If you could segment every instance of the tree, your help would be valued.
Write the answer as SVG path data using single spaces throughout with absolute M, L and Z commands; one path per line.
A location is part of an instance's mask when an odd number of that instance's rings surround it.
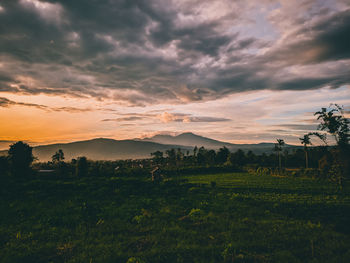
M 199 165 L 204 165 L 206 160 L 205 156 L 206 156 L 207 151 L 203 146 L 199 148 L 198 151 L 196 158 L 198 166 Z
M 175 149 L 171 148 L 173 149 L 167 150 L 166 149 L 166 154 L 170 165 L 175 165 L 176 161 L 176 153 Z
M 31 169 L 30 170 L 31 165 L 34 160 L 34 157 L 32 153 L 32 147 L 31 147 L 27 144 L 21 141 L 18 142 L 11 145 L 8 151 L 8 156 L 10 163 L 11 171 L 13 175 L 18 176 L 24 176 L 30 173 Z
M 84 157 L 79 157 L 76 163 L 76 174 L 78 177 L 82 177 L 87 176 L 88 171 L 88 167 L 87 158 L 83 156 Z
M 250 150 L 248 151 L 246 156 L 248 161 L 250 162 L 248 163 L 252 163 L 252 164 L 256 162 L 256 155 Z
M 306 134 L 301 138 L 299 138 L 299 139 L 304 146 L 305 157 L 305 161 L 306 169 L 308 169 L 308 150 L 307 146 L 312 144 L 310 138 L 310 134 Z
M 317 120 L 322 120 L 318 128 L 319 130 L 326 131 L 334 137 L 336 142 L 339 147 L 348 147 L 349 143 L 350 134 L 349 119 L 345 118 L 343 108 L 336 104 L 331 104 L 329 108 L 322 108 L 321 111 L 316 112 L 314 115 L 317 116 Z
M 281 156 L 282 148 L 285 144 L 284 140 L 282 139 L 277 139 L 277 144 L 276 142 L 274 150 L 278 153 L 279 167 L 280 172 L 282 168 L 281 165 Z
M 159 151 L 157 151 L 152 153 L 151 152 L 151 156 L 153 156 L 153 158 L 154 162 L 158 164 L 162 163 L 163 159 L 163 152 Z
M 220 148 L 217 154 L 217 160 L 218 164 L 222 164 L 226 162 L 228 158 L 230 153 L 229 149 L 224 146 L 225 147 Z
M 193 156 L 196 157 L 198 151 L 198 147 L 196 145 L 193 150 Z
M 176 162 L 178 166 L 182 161 L 184 159 L 184 155 L 181 149 L 182 148 L 178 148 L 176 154 Z
M 55 165 L 58 170 L 57 171 L 59 175 L 63 176 L 67 175 L 69 171 L 68 172 L 68 167 L 64 160 L 65 159 L 64 154 L 62 149 L 59 149 L 52 157 L 52 161 Z
M 334 161 L 330 170 L 330 176 L 334 178 L 338 183 L 341 189 L 342 187 L 342 179 L 350 174 L 350 148 L 349 144 L 350 132 L 350 126 L 349 128 L 350 121 L 344 115 L 343 107 L 336 104 L 331 104 L 329 108 L 323 108 L 319 111 L 314 114 L 321 122 L 318 129 L 326 132 L 333 136 L 336 142 L 336 148 L 332 152 Z
M 63 161 L 65 159 L 64 154 L 62 150 L 63 149 L 59 149 L 52 157 L 52 162 L 55 163 L 59 163 Z
M 227 160 L 227 164 L 232 165 L 240 166 L 240 167 L 245 165 L 246 163 L 246 157 L 244 151 L 240 149 L 239 148 L 236 152 L 232 153 L 230 153 Z
M 210 165 L 211 166 L 215 164 L 216 154 L 217 153 L 213 150 L 210 150 L 206 152 L 206 161 L 207 165 Z

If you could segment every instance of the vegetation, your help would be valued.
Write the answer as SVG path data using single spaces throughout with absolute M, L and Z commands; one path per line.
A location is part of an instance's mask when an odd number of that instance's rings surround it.
M 310 140 L 310 136 L 311 135 L 307 134 L 305 135 L 301 138 L 299 138 L 299 139 L 304 146 L 305 156 L 305 164 L 307 170 L 308 168 L 308 145 L 311 145 L 312 144 Z
M 284 139 L 277 139 L 276 153 L 259 155 L 241 150 L 230 152 L 225 146 L 217 151 L 195 147 L 192 154 L 176 149 L 152 152 L 150 159 L 109 161 L 92 161 L 83 156 L 66 162 L 62 149 L 53 154 L 51 162 L 35 164 L 31 146 L 22 142 L 11 145 L 7 156 L 0 157 L 0 258 L 2 262 L 185 262 L 350 262 L 350 221 L 349 135 L 348 122 L 339 105 L 315 113 L 321 122 L 320 131 L 307 134 L 300 139 L 305 148 L 293 152 L 283 151 Z M 312 135 L 319 138 L 326 144 L 310 148 Z M 325 134 L 334 136 L 336 145 L 330 147 Z M 151 173 L 162 180 L 152 182 Z
M 19 142 L 12 144 L 9 149 L 8 154 L 8 158 L 11 169 L 12 174 L 17 177 L 27 176 L 30 172 L 30 167 L 33 161 L 34 161 L 34 157 L 32 153 L 32 146 L 31 148 L 28 144 L 21 142 L 23 141 L 19 141 Z
M 280 172 L 282 170 L 281 157 L 282 148 L 285 144 L 284 140 L 282 139 L 277 139 L 277 143 L 275 145 L 275 149 L 273 149 L 277 152 L 278 156 L 279 164 L 279 168 Z
M 348 191 L 339 192 L 334 184 L 324 180 L 316 181 L 310 178 L 259 176 L 242 173 L 222 174 L 192 175 L 167 178 L 163 183 L 157 184 L 152 183 L 149 176 L 136 176 L 125 174 L 117 177 L 97 176 L 74 178 L 38 176 L 19 182 L 11 178 L 2 184 L 0 206 L 2 213 L 0 221 L 0 262 L 188 262 L 259 262 L 348 262 L 350 258 L 350 230 L 348 222 L 350 211 L 350 195 Z

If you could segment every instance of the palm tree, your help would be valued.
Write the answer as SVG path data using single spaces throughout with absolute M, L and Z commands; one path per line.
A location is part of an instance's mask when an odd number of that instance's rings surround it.
M 308 169 L 308 151 L 307 147 L 308 145 L 312 145 L 310 138 L 310 134 L 306 134 L 301 138 L 299 138 L 299 139 L 304 146 L 305 157 L 306 169 Z
M 279 163 L 279 169 L 281 172 L 281 156 L 282 146 L 286 145 L 285 144 L 283 139 L 277 139 L 277 143 L 275 144 L 275 148 L 274 150 L 278 153 Z

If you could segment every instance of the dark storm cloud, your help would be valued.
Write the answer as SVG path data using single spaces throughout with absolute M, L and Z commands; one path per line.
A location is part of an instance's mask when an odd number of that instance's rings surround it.
M 279 89 L 290 90 L 297 90 L 316 89 L 321 88 L 325 86 L 330 86 L 328 87 L 336 88 L 347 83 L 350 83 L 350 75 L 346 74 L 343 75 L 339 74 L 335 80 L 334 76 L 333 78 L 325 78 L 321 77 L 317 78 L 302 78 L 292 79 L 292 80 L 279 83 Z
M 289 36 L 287 40 L 290 44 L 287 43 L 279 49 L 271 52 L 271 59 L 283 60 L 289 63 L 301 64 L 316 63 L 331 61 L 341 60 L 350 58 L 350 9 L 346 10 L 324 18 L 312 25 L 303 27 L 298 30 Z M 295 42 L 299 37 L 300 41 Z
M 57 0 L 6 0 L 1 2 L 0 23 L 0 69 L 0 92 L 8 92 L 32 95 L 42 94 L 111 100 L 129 105 L 137 105 L 142 106 L 164 102 L 175 103 L 183 103 L 217 98 L 240 91 L 268 89 L 279 90 L 296 90 L 315 89 L 327 86 L 335 88 L 350 83 L 350 9 L 338 10 L 331 10 L 322 6 L 308 10 L 302 5 L 295 8 L 301 14 L 291 19 L 289 28 L 281 31 L 275 40 L 260 39 L 259 35 L 244 37 L 244 31 L 233 30 L 230 26 L 244 27 L 246 22 L 252 23 L 247 10 L 241 8 L 219 17 L 203 19 L 206 15 L 198 16 L 199 10 L 193 8 L 211 5 L 210 1 L 195 2 L 194 5 L 156 0 L 119 1 Z M 318 18 L 310 20 L 310 16 Z M 256 29 L 261 25 L 255 24 Z M 299 67 L 308 67 L 306 70 Z
M 176 29 L 172 22 L 164 23 L 151 33 L 152 41 L 159 46 L 167 44 L 173 40 L 175 40 L 178 42 L 177 47 L 186 53 L 188 52 L 195 51 L 199 52 L 205 55 L 216 56 L 220 47 L 224 46 L 230 43 L 232 39 L 228 36 L 218 34 L 214 29 L 217 25 L 217 23 L 207 23 L 186 28 L 182 29 Z

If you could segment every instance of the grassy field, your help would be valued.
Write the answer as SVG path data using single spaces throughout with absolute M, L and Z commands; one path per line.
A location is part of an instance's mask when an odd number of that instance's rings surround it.
M 24 182 L 6 181 L 1 184 L 0 209 L 0 262 L 146 262 L 150 263 L 163 262 L 350 262 L 350 190 L 338 192 L 335 186 L 328 182 L 302 178 L 284 178 L 265 176 L 256 176 L 243 173 L 230 174 L 200 175 L 186 176 L 169 179 L 158 185 L 151 182 L 149 178 L 125 177 L 108 177 L 56 179 L 52 178 L 33 178 Z

